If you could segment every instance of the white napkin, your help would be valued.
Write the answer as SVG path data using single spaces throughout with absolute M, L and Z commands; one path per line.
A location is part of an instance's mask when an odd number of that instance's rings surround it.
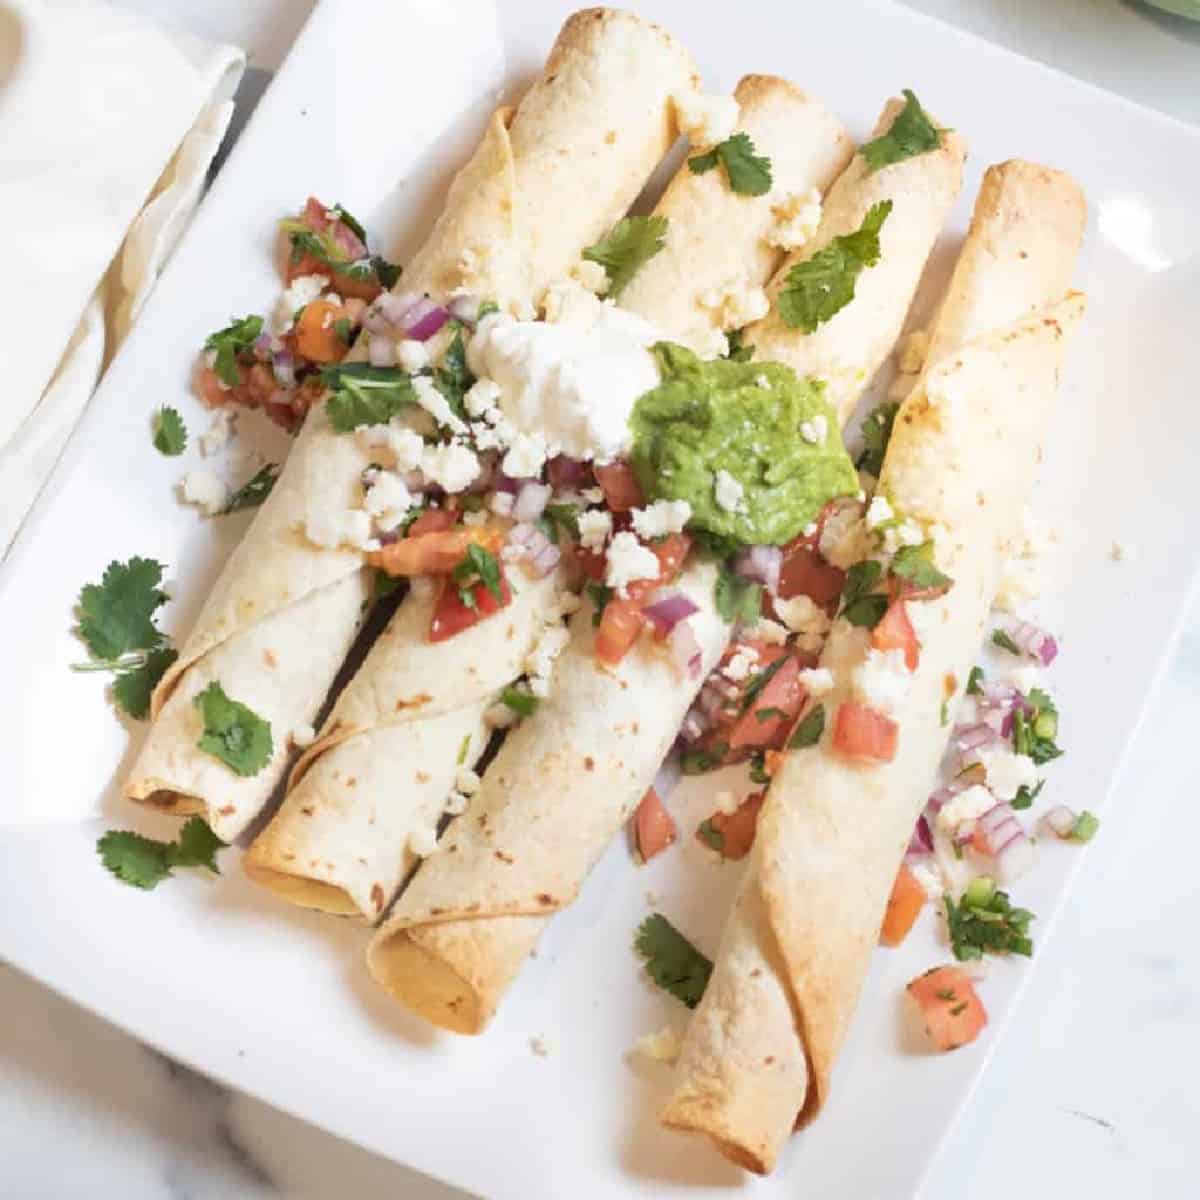
M 0 216 L 5 248 L 0 302 L 0 551 L 2 555 L 66 442 L 103 370 L 124 338 L 191 215 L 233 110 L 231 97 L 246 64 L 242 51 L 165 29 L 99 0 L 3 0 L 0 9 Z

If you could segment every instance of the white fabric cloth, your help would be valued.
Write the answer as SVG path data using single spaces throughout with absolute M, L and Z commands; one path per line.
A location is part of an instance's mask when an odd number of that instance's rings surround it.
M 99 0 L 8 0 L 0 10 L 0 224 L 5 231 L 5 255 L 0 294 L 0 547 L 3 554 L 55 462 L 106 366 L 125 337 L 193 210 L 233 111 L 232 95 L 246 64 L 242 51 L 162 28 Z

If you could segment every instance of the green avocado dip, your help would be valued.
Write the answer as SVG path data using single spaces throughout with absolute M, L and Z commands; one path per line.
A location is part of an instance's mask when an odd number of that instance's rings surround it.
M 687 500 L 693 513 L 689 525 L 746 544 L 783 544 L 799 534 L 833 497 L 858 494 L 859 479 L 842 443 L 837 417 L 819 380 L 801 379 L 786 365 L 768 362 L 705 361 L 680 345 L 661 341 L 653 346 L 663 382 L 637 400 L 629 422 L 633 434 L 632 465 L 645 496 L 651 499 Z M 733 511 L 726 506 L 737 489 L 717 477 L 723 470 L 741 485 L 742 496 Z

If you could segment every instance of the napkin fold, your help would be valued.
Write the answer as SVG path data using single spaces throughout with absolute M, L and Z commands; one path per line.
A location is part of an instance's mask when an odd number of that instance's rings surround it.
M 233 112 L 232 96 L 246 65 L 243 51 L 163 28 L 101 0 L 4 0 L 0 15 L 0 226 L 5 232 L 5 257 L 0 301 L 0 550 L 2 556 L 54 464 L 106 366 L 124 339 L 190 217 Z

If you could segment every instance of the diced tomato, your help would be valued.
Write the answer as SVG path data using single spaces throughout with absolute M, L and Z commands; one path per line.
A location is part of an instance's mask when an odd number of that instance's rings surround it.
M 295 343 L 300 356 L 314 363 L 327 363 L 340 361 L 350 348 L 335 329 L 336 322 L 343 319 L 349 319 L 343 307 L 318 298 L 306 305 L 300 315 L 295 328 Z
M 831 611 L 840 598 L 845 583 L 845 573 L 828 562 L 802 539 L 796 539 L 784 547 L 777 595 L 782 599 L 788 599 L 805 594 L 821 608 Z
M 768 660 L 761 658 L 756 666 L 756 672 L 761 672 L 781 657 L 787 657 L 755 697 L 750 708 L 736 720 L 729 732 L 727 740 L 731 751 L 766 748 L 778 749 L 800 713 L 807 693 L 799 681 L 800 663 L 785 647 L 776 647 L 777 653 Z
M 906 665 L 910 671 L 916 671 L 919 662 L 920 644 L 908 615 L 905 600 L 897 599 L 891 602 L 884 615 L 872 630 L 871 645 L 875 648 L 883 651 L 900 649 L 904 651 Z
M 894 758 L 898 739 L 898 724 L 870 707 L 854 701 L 844 701 L 839 705 L 835 719 L 832 743 L 834 750 L 846 758 L 883 762 L 889 762 Z
M 285 280 L 289 284 L 299 277 L 307 275 L 320 275 L 330 280 L 332 273 L 331 268 L 325 263 L 311 254 L 305 252 L 300 255 L 288 254 L 285 276 Z
M 606 572 L 606 558 L 603 552 L 599 552 L 576 545 L 573 553 L 574 561 L 580 572 L 586 579 L 596 582 L 603 582 Z
M 333 223 L 329 215 L 329 210 L 320 200 L 313 196 L 309 196 L 306 201 L 304 209 L 301 215 L 302 219 L 309 229 L 316 233 L 322 232 Z
M 593 467 L 596 481 L 603 491 L 607 505 L 614 512 L 624 512 L 644 505 L 644 496 L 630 464 L 623 460 L 617 460 L 609 464 Z
M 948 965 L 931 969 L 908 984 L 906 990 L 919 1007 L 928 1034 L 935 1048 L 941 1051 L 948 1051 L 972 1043 L 987 1024 L 987 1013 L 968 976 L 958 967 Z
M 458 513 L 448 509 L 431 509 L 424 510 L 410 525 L 407 532 L 407 537 L 413 537 L 428 533 L 443 531 L 454 527 L 458 519 Z
M 642 859 L 646 862 L 675 842 L 677 838 L 677 829 L 674 820 L 663 804 L 654 786 L 647 790 L 637 808 L 634 818 L 636 844 Z
M 489 527 L 459 527 L 453 529 L 410 535 L 368 555 L 368 564 L 380 567 L 391 576 L 436 575 L 449 574 L 462 563 L 471 544 L 478 544 L 493 554 L 497 552 L 502 542 L 503 534 L 497 529 Z
M 682 567 L 691 545 L 691 538 L 686 533 L 673 533 L 647 546 L 659 560 L 659 574 L 654 580 L 634 580 L 625 587 L 630 598 L 637 601 L 642 601 L 649 597 L 653 592 L 674 580 Z
M 907 864 L 902 864 L 895 879 L 885 912 L 879 939 L 883 945 L 894 947 L 900 945 L 914 924 L 927 899 L 925 891 Z
M 765 800 L 766 791 L 758 791 L 747 796 L 733 813 L 715 812 L 707 821 L 712 830 L 719 834 L 721 839 L 720 852 L 725 859 L 740 860 L 748 854 L 754 841 L 759 813 Z M 698 830 L 697 838 L 707 845 L 712 845 Z
M 608 665 L 615 665 L 621 661 L 637 639 L 647 619 L 642 612 L 640 604 L 636 601 L 613 596 L 605 606 L 595 638 L 595 654 L 598 660 Z
M 506 576 L 501 572 L 500 584 L 501 600 L 497 598 L 482 582 L 476 584 L 470 589 L 474 599 L 473 607 L 464 603 L 459 588 L 453 579 L 447 578 L 443 579 L 440 592 L 434 608 L 430 626 L 430 641 L 435 643 L 446 640 L 501 610 L 511 602 L 511 593 Z

